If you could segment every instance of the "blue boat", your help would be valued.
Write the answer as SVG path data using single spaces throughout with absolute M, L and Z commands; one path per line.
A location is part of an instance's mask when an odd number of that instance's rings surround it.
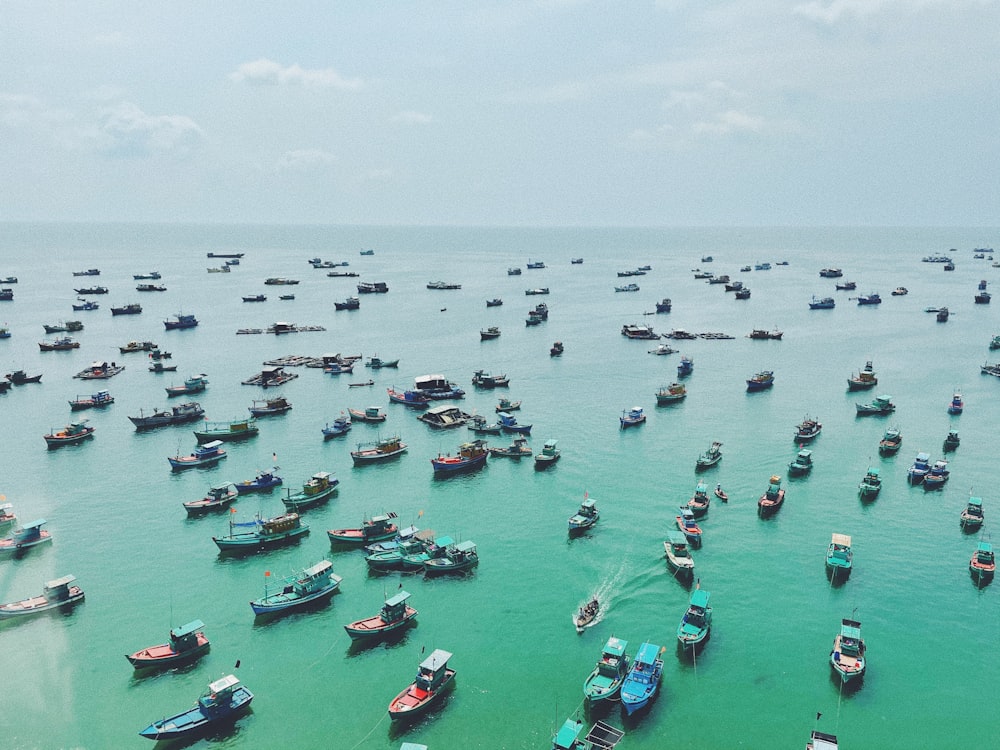
M 710 635 L 712 616 L 712 609 L 709 605 L 710 593 L 698 587 L 691 595 L 688 608 L 677 628 L 677 637 L 682 647 L 687 648 L 695 648 L 704 641 Z
M 908 471 L 908 480 L 911 485 L 916 485 L 923 482 L 930 468 L 930 458 L 929 454 L 920 451 L 916 456 L 914 462 Z
M 682 356 L 677 367 L 677 373 L 678 377 L 685 377 L 689 375 L 693 372 L 693 360 L 686 356 Z
M 628 715 L 632 714 L 648 705 L 656 693 L 662 677 L 663 663 L 660 657 L 661 648 L 656 644 L 645 642 L 640 647 L 636 655 L 632 666 L 622 684 L 620 693 L 622 706 Z
M 882 303 L 879 293 L 873 292 L 867 295 L 862 295 L 857 298 L 858 305 L 877 305 Z
M 235 483 L 237 493 L 240 495 L 258 492 L 267 492 L 277 486 L 281 485 L 283 481 L 282 478 L 274 474 L 273 471 L 259 471 L 253 480 L 246 480 L 242 482 Z
M 398 403 L 416 409 L 426 409 L 429 405 L 429 399 L 424 395 L 416 391 L 409 390 L 400 392 L 388 387 L 387 391 L 389 398 L 392 403 Z
M 586 699 L 592 706 L 606 700 L 613 700 L 618 693 L 627 674 L 630 660 L 626 653 L 627 641 L 611 636 L 602 650 L 601 656 L 594 669 L 584 682 L 583 691 Z
M 486 464 L 488 455 L 486 442 L 478 439 L 472 442 L 460 444 L 457 456 L 439 454 L 436 458 L 430 459 L 435 475 L 448 475 L 477 470 Z
M 318 602 L 330 597 L 338 588 L 343 578 L 332 572 L 332 563 L 325 559 L 312 566 L 285 578 L 281 586 L 269 593 L 265 582 L 265 597 L 249 602 L 255 615 L 272 614 Z M 264 574 L 269 577 L 270 570 Z
M 168 461 L 173 470 L 177 471 L 196 467 L 211 466 L 227 456 L 226 451 L 222 449 L 223 441 L 215 440 L 196 447 L 193 453 L 186 456 L 179 455 L 168 457 Z
M 580 533 L 594 525 L 599 518 L 600 513 L 593 499 L 586 495 L 584 500 L 577 512 L 568 519 L 568 528 L 571 535 Z
M 636 406 L 628 410 L 623 411 L 622 415 L 620 418 L 620 425 L 622 429 L 641 424 L 647 420 L 642 407 Z
M 926 491 L 940 489 L 948 480 L 950 472 L 947 466 L 947 462 L 943 460 L 937 460 L 929 469 L 925 476 L 923 484 Z
M 332 424 L 328 423 L 326 427 L 322 428 L 322 432 L 324 436 L 324 440 L 327 440 L 344 435 L 352 428 L 352 422 L 348 417 L 342 416 L 334 420 Z
M 532 426 L 531 424 L 519 424 L 514 416 L 508 412 L 497 412 L 498 417 L 501 430 L 508 433 L 530 433 Z
M 962 394 L 959 392 L 955 392 L 948 408 L 948 413 L 954 415 L 958 415 L 962 413 L 964 408 L 964 404 Z
M 138 734 L 143 737 L 156 741 L 196 736 L 203 733 L 213 726 L 234 718 L 249 706 L 254 696 L 234 675 L 228 675 L 209 684 L 207 690 L 193 707 L 176 715 L 154 722 Z
M 830 297 L 818 298 L 814 296 L 809 304 L 809 309 L 834 309 L 836 304 L 834 298 Z
M 774 376 L 772 371 L 760 371 L 750 379 L 746 380 L 747 392 L 755 392 L 771 388 L 773 386 Z

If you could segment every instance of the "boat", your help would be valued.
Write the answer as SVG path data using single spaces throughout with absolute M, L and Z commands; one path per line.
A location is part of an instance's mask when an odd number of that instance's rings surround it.
M 966 507 L 960 514 L 960 524 L 964 531 L 973 531 L 981 527 L 984 522 L 984 515 L 982 505 L 982 499 L 978 497 L 970 496 Z
M 856 282 L 852 281 L 848 281 L 844 282 L 840 282 L 835 284 L 835 290 L 845 290 L 849 291 L 856 290 Z
M 42 594 L 18 601 L 0 604 L 0 619 L 6 619 L 33 615 L 43 612 L 75 605 L 84 599 L 84 592 L 79 586 L 73 585 L 76 579 L 72 574 L 49 581 L 44 585 Z
M 0 503 L 0 532 L 7 531 L 17 522 L 17 517 L 13 510 L 13 505 L 10 503 Z
M 140 736 L 156 741 L 198 736 L 203 734 L 213 727 L 222 724 L 227 724 L 248 708 L 254 696 L 234 675 L 228 675 L 208 684 L 207 692 L 200 696 L 195 706 L 180 713 L 154 722 L 140 732 Z
M 748 338 L 756 340 L 781 340 L 784 332 L 777 330 L 773 330 L 769 331 L 765 329 L 753 329 L 750 334 L 747 335 Z
M 763 390 L 773 387 L 774 376 L 772 371 L 760 371 L 754 375 L 751 379 L 746 380 L 747 392 L 754 392 Z
M 859 499 L 864 502 L 875 499 L 879 493 L 881 488 L 881 481 L 879 469 L 874 467 L 869 467 L 865 475 L 859 485 Z
M 99 309 L 100 305 L 95 301 L 78 298 L 78 302 L 72 304 L 72 309 L 75 311 L 91 311 Z M 11 290 L 5 290 L 9 292 Z M 8 297 L 9 300 L 12 297 Z
M 84 324 L 80 321 L 68 321 L 64 323 L 54 324 L 42 324 L 46 334 L 68 332 L 76 332 L 84 329 Z
M 328 423 L 322 430 L 324 436 L 324 440 L 327 440 L 344 435 L 351 429 L 352 423 L 350 419 L 342 415 L 334 420 L 332 424 Z
M 70 337 L 67 336 L 58 338 L 53 341 L 38 342 L 40 351 L 67 351 L 79 348 L 81 344 Z
M 549 352 L 551 357 L 560 356 L 564 353 L 564 344 L 560 341 L 555 341 L 551 347 Z
M 639 285 L 635 283 L 630 283 L 628 284 L 614 287 L 614 292 L 636 292 L 640 291 Z
M 192 468 L 215 465 L 219 461 L 227 457 L 226 451 L 222 449 L 223 441 L 215 440 L 196 447 L 192 454 L 184 456 L 178 455 L 167 458 L 172 469 L 176 471 Z
M 407 390 L 401 392 L 391 388 L 387 388 L 387 393 L 391 402 L 417 409 L 425 409 L 429 407 L 430 400 L 420 392 Z
M 146 415 L 140 410 L 139 416 L 129 416 L 129 420 L 134 424 L 137 430 L 149 429 L 169 425 L 180 424 L 200 420 L 204 415 L 204 409 L 196 402 L 188 402 L 171 407 L 167 410 L 154 410 L 152 414 Z
M 947 466 L 947 462 L 943 460 L 937 460 L 928 470 L 924 478 L 923 486 L 925 491 L 940 489 L 948 480 L 950 472 Z
M 817 309 L 834 309 L 836 304 L 834 298 L 830 297 L 817 298 L 816 296 L 812 296 L 812 300 L 809 304 L 809 308 L 814 310 Z
M 206 257 L 215 258 L 230 258 L 241 259 L 246 254 L 241 252 L 237 253 L 222 253 L 208 252 Z
M 832 278 L 838 278 L 843 276 L 843 271 L 839 268 L 825 268 L 820 270 L 819 274 L 821 277 Z
M 119 347 L 120 353 L 129 353 L 143 351 L 149 352 L 158 349 L 158 345 L 151 341 L 131 341 L 124 345 Z
M 362 250 L 358 253 L 362 256 L 372 256 L 375 254 L 374 249 L 368 249 L 366 250 Z
M 832 579 L 840 575 L 845 578 L 852 572 L 853 556 L 851 545 L 851 537 L 845 534 L 833 533 L 826 555 L 826 570 Z
M 943 447 L 943 452 L 950 452 L 956 450 L 960 443 L 960 439 L 957 430 L 950 430 L 944 440 Z
M 630 660 L 626 652 L 628 643 L 624 640 L 612 636 L 607 641 L 602 650 L 601 655 L 593 670 L 584 681 L 583 690 L 586 702 L 592 707 L 599 704 L 603 701 L 612 701 L 619 692 L 623 682 L 629 670 Z
M 230 535 L 212 538 L 221 551 L 249 551 L 282 544 L 309 533 L 309 526 L 301 522 L 300 516 L 296 513 L 288 513 L 264 520 L 259 515 L 249 522 L 234 522 L 231 513 L 229 523 Z M 248 531 L 236 531 L 242 528 L 248 528 Z
M 279 295 L 279 300 L 287 301 L 296 299 L 294 294 L 282 294 L 284 295 Z
M 420 665 L 416 676 L 413 682 L 393 698 L 388 707 L 389 716 L 393 721 L 405 719 L 421 714 L 434 704 L 453 686 L 456 671 L 448 666 L 448 662 L 454 655 L 441 649 L 435 649 Z
M 689 602 L 689 606 L 677 628 L 677 637 L 681 647 L 685 649 L 690 648 L 695 649 L 709 637 L 711 629 L 712 615 L 712 608 L 709 604 L 710 593 L 699 587 L 692 592 Z
M 407 449 L 407 445 L 401 442 L 399 436 L 395 435 L 367 443 L 359 443 L 357 450 L 349 452 L 355 466 L 386 461 L 402 455 Z
M 356 286 L 359 293 L 367 294 L 388 293 L 388 287 L 386 282 L 361 282 Z
M 140 284 L 136 286 L 136 291 L 141 292 L 163 292 L 168 289 L 163 285 L 151 284 Z
M 42 377 L 42 374 L 37 374 L 29 375 L 23 370 L 17 370 L 5 375 L 5 378 L 13 385 L 22 385 L 26 384 L 39 383 Z
M 481 435 L 500 435 L 502 430 L 500 422 L 490 424 L 483 415 L 473 415 L 469 421 L 468 425 L 468 429 L 473 430 L 474 434 Z
M 231 267 L 227 265 L 223 265 L 222 267 L 211 267 L 207 268 L 207 272 L 212 273 L 227 273 L 231 272 Z
M 992 375 L 996 377 L 1000 377 L 1000 363 L 994 364 L 984 363 L 981 367 L 981 374 L 985 374 Z
M 686 506 L 679 507 L 679 515 L 675 516 L 675 521 L 678 528 L 692 546 L 700 547 L 702 540 L 702 531 L 695 518 L 693 511 Z
M 882 301 L 879 294 L 875 292 L 872 292 L 866 295 L 860 295 L 857 299 L 858 306 L 871 305 L 876 305 L 881 304 Z
M 694 561 L 692 557 L 686 536 L 678 531 L 668 530 L 666 539 L 663 543 L 666 557 L 669 566 L 675 573 L 690 576 L 694 570 Z
M 677 350 L 672 348 L 669 344 L 665 343 L 660 343 L 656 348 L 652 350 L 648 350 L 648 352 L 658 356 L 662 356 L 672 354 L 677 352 Z
M 443 375 L 434 374 L 415 377 L 415 390 L 427 398 L 433 400 L 459 399 L 464 397 L 465 391 L 446 379 Z
M 332 375 L 347 374 L 353 373 L 354 362 L 343 362 L 332 360 L 325 362 L 323 369 L 324 373 Z
M 0 339 L 7 339 L 11 337 L 11 333 L 8 327 L 4 326 L 0 328 Z
M 100 270 L 96 268 L 93 268 L 82 271 L 75 271 L 71 274 L 76 277 L 96 276 L 100 275 Z
M 410 594 L 404 590 L 400 590 L 394 595 L 386 599 L 379 613 L 373 616 L 352 622 L 344 626 L 347 633 L 352 640 L 381 637 L 405 627 L 417 616 L 418 611 L 407 604 Z
M 620 428 L 623 429 L 644 423 L 646 420 L 646 416 L 643 411 L 642 407 L 635 406 L 630 409 L 623 411 L 620 420 Z
M 964 408 L 964 404 L 961 392 L 955 392 L 947 410 L 949 414 L 958 415 L 962 413 Z
M 571 535 L 578 534 L 593 526 L 600 517 L 600 512 L 593 498 L 586 495 L 578 510 L 568 521 L 568 530 Z
M 352 383 L 348 383 L 348 387 L 365 387 L 374 385 L 374 380 L 370 379 L 369 380 Z
M 699 481 L 696 486 L 693 496 L 688 500 L 687 507 L 697 519 L 706 515 L 710 506 L 710 499 L 707 486 L 704 482 Z
M 722 457 L 721 451 L 722 443 L 718 441 L 713 441 L 709 447 L 696 459 L 696 471 L 702 471 L 718 464 Z
M 14 293 L 12 289 L 8 287 L 0 288 L 0 301 L 13 301 L 14 297 Z M 75 305 L 73 309 L 77 309 Z
M 470 540 L 446 546 L 443 555 L 432 557 L 423 562 L 424 573 L 429 576 L 448 573 L 465 572 L 478 565 L 478 553 L 475 543 Z
M 486 307 L 495 307 L 502 306 L 503 302 L 501 298 L 494 298 L 486 301 Z
M 88 380 L 93 379 L 107 379 L 122 372 L 125 368 L 125 365 L 119 366 L 113 362 L 109 363 L 105 361 L 95 361 L 88 367 L 75 374 L 74 378 L 84 379 Z
M 0 556 L 11 555 L 20 555 L 32 548 L 47 543 L 51 543 L 52 539 L 50 532 L 41 528 L 47 521 L 44 519 L 39 519 L 14 529 L 7 537 L 0 539 Z
M 339 587 L 343 578 L 332 571 L 332 563 L 325 559 L 292 575 L 286 576 L 274 592 L 270 594 L 266 583 L 263 597 L 249 602 L 255 616 L 275 614 L 323 601 L 333 595 Z M 265 582 L 270 572 L 266 571 Z
M 899 450 L 902 441 L 901 430 L 897 427 L 890 427 L 885 431 L 884 435 L 879 444 L 879 453 L 883 456 L 889 456 L 894 455 Z
M 259 293 L 261 294 L 247 295 L 242 296 L 242 301 L 246 303 L 247 302 L 264 302 L 268 299 L 265 294 Z
M 530 258 L 526 265 L 526 269 L 541 269 L 545 268 L 544 262 L 540 261 L 531 261 Z
M 723 502 L 728 502 L 729 498 L 728 494 L 722 489 L 721 484 L 717 484 L 713 494 Z
M 335 310 L 356 310 L 360 308 L 360 301 L 358 297 L 351 296 L 342 301 L 334 301 Z
M 976 580 L 977 584 L 983 584 L 988 582 L 993 579 L 995 572 L 995 556 L 993 548 L 990 542 L 982 540 L 978 542 L 977 547 L 970 560 L 969 567 L 971 576 Z M 3 615 L 3 606 L 0 606 L 0 616 Z
M 472 377 L 472 384 L 476 387 L 484 389 L 492 389 L 498 387 L 504 387 L 509 386 L 509 377 L 505 374 L 497 375 L 493 375 L 481 369 L 475 371 Z
M 685 398 L 687 394 L 686 387 L 682 384 L 675 382 L 669 385 L 661 387 L 656 393 L 657 405 L 665 405 L 679 402 Z
M 553 737 L 552 742 L 552 750 L 581 750 L 587 746 L 580 738 L 584 725 L 583 721 L 573 718 L 567 718 L 559 730 Z
M 71 423 L 60 430 L 56 430 L 44 436 L 48 448 L 51 449 L 67 445 L 78 444 L 91 437 L 95 431 L 94 427 L 87 424 L 88 420 L 82 419 Z
M 866 404 L 856 403 L 856 416 L 877 415 L 884 415 L 894 412 L 896 407 L 891 401 L 891 396 L 887 395 L 879 395 L 871 402 Z
M 370 569 L 383 572 L 393 570 L 409 570 L 413 571 L 422 570 L 424 562 L 433 555 L 442 555 L 447 546 L 454 542 L 450 537 L 444 536 L 435 540 L 434 532 L 430 530 L 416 532 L 399 540 L 395 547 L 371 551 L 365 558 L 366 563 Z M 370 549 L 374 545 L 368 545 L 366 551 Z
M 93 287 L 78 288 L 73 290 L 79 295 L 100 295 L 107 294 L 109 291 L 107 287 L 101 286 L 95 286 Z
M 768 487 L 758 500 L 758 511 L 762 516 L 777 511 L 783 504 L 785 497 L 785 490 L 781 486 L 781 476 L 772 474 Z
M 292 405 L 284 396 L 277 396 L 272 398 L 259 400 L 254 400 L 251 407 L 248 407 L 250 414 L 254 417 L 271 416 L 285 413 L 292 409 Z
M 377 406 L 370 406 L 362 410 L 348 408 L 348 411 L 353 421 L 372 423 L 378 423 L 385 422 L 388 415 Z
M 812 457 L 812 451 L 808 449 L 800 449 L 794 460 L 788 465 L 788 472 L 789 476 L 801 476 L 810 472 L 813 466 Z
M 507 271 L 507 275 L 511 276 L 512 275 L 521 275 L 522 271 L 520 267 L 508 267 Z
M 896 287 L 891 293 L 892 296 L 904 296 L 908 294 L 908 289 L 904 287 Z
M 300 283 L 299 280 L 281 277 L 270 277 L 264 280 L 264 285 L 296 285 Z
M 198 500 L 182 503 L 189 516 L 194 516 L 226 508 L 239 497 L 239 493 L 234 482 L 225 482 L 218 485 L 212 486 L 204 497 Z
M 135 669 L 156 668 L 163 668 L 193 661 L 206 653 L 210 647 L 210 642 L 203 632 L 204 624 L 201 620 L 194 620 L 182 626 L 170 629 L 168 643 L 147 647 L 125 656 Z
M 659 302 L 655 303 L 655 309 L 656 313 L 667 313 L 671 312 L 672 306 L 672 302 L 670 298 L 664 298 Z
M 937 322 L 945 322 L 949 319 L 950 313 L 949 309 L 946 307 L 942 307 L 937 310 L 936 314 L 936 318 Z
M 185 380 L 183 384 L 178 386 L 174 385 L 165 388 L 168 397 L 173 397 L 197 393 L 204 391 L 209 382 L 206 375 L 202 374 L 193 376 Z
M 521 407 L 522 401 L 513 401 L 506 397 L 500 397 L 499 401 L 495 409 L 496 412 L 509 412 L 519 410 Z
M 923 482 L 930 468 L 930 455 L 924 452 L 918 452 L 913 463 L 908 471 L 908 480 L 911 485 L 919 484 Z
M 506 457 L 515 459 L 519 459 L 524 456 L 532 456 L 532 449 L 526 445 L 526 438 L 518 436 L 514 438 L 511 445 L 507 447 L 488 447 L 489 454 L 494 457 Z
M 398 368 L 399 363 L 399 359 L 391 360 L 384 360 L 376 355 L 372 355 L 365 363 L 365 366 L 376 369 L 385 368 Z
M 812 440 L 819 435 L 822 429 L 822 424 L 807 415 L 797 427 L 793 437 L 797 441 L 808 441 Z
M 621 334 L 627 338 L 634 340 L 658 340 L 661 336 L 654 331 L 652 327 L 643 325 L 631 324 L 627 324 L 622 327 Z
M 289 511 L 298 511 L 310 508 L 325 502 L 336 493 L 340 480 L 330 472 L 320 471 L 312 475 L 304 484 L 302 490 L 293 494 L 289 488 L 287 492 L 287 496 L 281 500 Z
M 594 622 L 600 610 L 600 601 L 595 597 L 586 604 L 580 607 L 573 618 L 575 628 L 578 633 L 582 633 L 586 628 Z
M 135 274 L 133 276 L 133 280 L 157 280 L 161 279 L 161 274 L 157 271 L 152 271 L 154 272 Z
M 445 455 L 440 454 L 435 458 L 430 459 L 435 475 L 447 475 L 476 470 L 485 465 L 488 457 L 487 444 L 484 440 L 478 440 L 460 444 L 457 455 L 453 456 L 449 454 Z
M 461 284 L 459 284 L 441 281 L 435 281 L 426 283 L 426 288 L 432 290 L 456 290 L 461 289 Z
M 866 668 L 866 650 L 865 643 L 861 636 L 861 622 L 846 618 L 842 620 L 840 633 L 835 637 L 833 647 L 830 656 L 831 665 L 844 684 L 863 675 Z
M 508 412 L 497 412 L 497 416 L 503 432 L 508 433 L 516 433 L 529 434 L 532 428 L 532 424 L 520 424 L 514 416 Z
M 656 693 L 662 676 L 663 664 L 660 654 L 661 650 L 658 645 L 647 642 L 641 645 L 626 676 L 621 685 L 620 696 L 622 706 L 629 716 L 648 705 Z
M 195 327 L 200 323 L 193 314 L 177 314 L 174 319 L 170 319 L 164 320 L 164 325 L 166 330 L 186 329 Z
M 989 346 L 989 350 L 995 350 L 1000 349 L 1000 335 L 996 335 L 992 337 Z
M 368 544 L 393 538 L 399 531 L 395 521 L 398 514 L 392 512 L 376 516 L 363 520 L 361 528 L 341 529 L 328 530 L 327 534 L 331 543 L 344 544 Z
M 557 440 L 547 440 L 544 444 L 542 449 L 534 458 L 534 468 L 537 470 L 544 470 L 558 461 L 561 455 L 560 451 L 557 447 Z
M 991 300 L 992 295 L 988 292 L 984 290 L 979 290 L 974 296 L 974 304 L 989 304 Z
M 259 430 L 254 417 L 247 419 L 239 419 L 227 422 L 205 422 L 202 428 L 194 431 L 194 435 L 199 443 L 205 443 L 211 441 L 224 441 L 229 442 L 247 439 L 258 435 Z
M 235 483 L 235 487 L 239 495 L 248 494 L 258 492 L 270 492 L 273 488 L 282 484 L 283 482 L 282 478 L 274 474 L 272 469 L 267 471 L 258 471 L 254 479 Z

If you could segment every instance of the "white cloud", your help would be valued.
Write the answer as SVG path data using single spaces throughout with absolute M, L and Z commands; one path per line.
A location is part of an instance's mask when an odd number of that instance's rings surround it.
M 308 170 L 327 165 L 335 161 L 336 157 L 327 151 L 316 149 L 287 150 L 279 159 L 276 166 L 279 171 L 290 170 Z
M 186 156 L 198 146 L 203 137 L 202 131 L 191 118 L 181 115 L 151 115 L 144 112 L 138 105 L 128 102 L 124 102 L 103 111 L 98 130 L 102 150 L 116 156 L 134 157 L 168 153 Z
M 363 87 L 361 79 L 352 79 L 344 78 L 332 68 L 318 69 L 305 69 L 296 64 L 285 67 L 265 57 L 254 61 L 242 64 L 228 77 L 235 82 L 256 85 L 289 86 L 301 86 L 321 88 L 334 88 L 342 90 L 357 90 Z
M 711 120 L 694 122 L 691 126 L 691 131 L 696 134 L 705 134 L 726 135 L 733 132 L 748 131 L 759 133 L 764 129 L 765 123 L 763 118 L 750 115 L 744 112 L 733 110 L 728 110 L 716 114 Z
M 428 124 L 434 122 L 433 117 L 430 115 L 415 111 L 407 110 L 398 113 L 391 118 L 392 122 L 397 122 L 413 124 Z

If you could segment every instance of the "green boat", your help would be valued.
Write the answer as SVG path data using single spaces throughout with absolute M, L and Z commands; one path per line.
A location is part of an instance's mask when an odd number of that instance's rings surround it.
M 340 481 L 330 472 L 321 471 L 314 474 L 310 479 L 305 482 L 301 491 L 294 494 L 288 489 L 288 496 L 281 500 L 290 511 L 296 511 L 312 507 L 328 500 L 337 490 Z
M 891 427 L 886 430 L 882 439 L 879 444 L 879 452 L 881 456 L 888 456 L 895 455 L 898 451 L 901 445 L 902 437 L 899 428 Z
M 710 593 L 698 587 L 692 592 L 688 608 L 677 629 L 677 638 L 683 648 L 695 648 L 706 640 L 710 633 L 712 616 L 712 609 L 709 605 Z
M 887 395 L 879 395 L 869 404 L 856 403 L 856 410 L 857 416 L 872 415 L 883 415 L 891 413 L 895 410 L 895 406 L 891 401 L 891 396 Z
M 810 472 L 813 466 L 812 459 L 812 451 L 808 449 L 801 449 L 798 453 L 795 459 L 789 465 L 788 470 L 789 476 L 802 476 Z
M 365 559 L 367 564 L 371 570 L 380 571 L 400 570 L 404 569 L 404 561 L 409 562 L 408 570 L 422 570 L 424 560 L 430 558 L 422 558 L 429 548 L 441 546 L 441 555 L 445 546 L 435 544 L 433 531 L 427 530 L 416 533 L 412 538 L 400 541 L 398 546 L 388 550 L 370 553 Z M 442 537 L 440 541 L 448 544 L 452 543 L 451 537 Z
M 259 432 L 255 418 L 234 420 L 229 422 L 206 422 L 202 429 L 193 431 L 197 441 L 200 445 L 214 440 L 235 441 L 255 437 Z
M 873 467 L 869 467 L 865 476 L 862 480 L 859 486 L 859 497 L 861 501 L 870 501 L 875 499 L 879 493 L 881 488 L 881 480 L 878 468 Z
M 580 735 L 583 730 L 584 726 L 583 722 L 572 718 L 568 718 L 553 739 L 552 750 L 578 750 L 583 747 L 580 740 Z
M 853 562 L 853 554 L 851 546 L 851 536 L 833 532 L 826 558 L 826 567 L 832 578 L 840 575 L 845 578 L 851 573 Z
M 973 531 L 981 527 L 984 522 L 984 515 L 982 505 L 982 499 L 978 497 L 970 497 L 968 501 L 967 506 L 961 513 L 960 518 L 961 527 L 965 530 Z
M 584 683 L 583 690 L 586 699 L 592 706 L 603 701 L 610 701 L 618 694 L 629 668 L 629 658 L 626 653 L 627 641 L 612 636 L 604 646 L 600 659 Z
M 840 676 L 843 683 L 847 683 L 852 680 L 863 675 L 866 668 L 866 660 L 865 655 L 866 649 L 864 641 L 861 637 L 861 623 L 847 618 L 843 619 L 840 633 L 835 637 L 833 649 L 830 656 L 830 661 L 833 668 Z

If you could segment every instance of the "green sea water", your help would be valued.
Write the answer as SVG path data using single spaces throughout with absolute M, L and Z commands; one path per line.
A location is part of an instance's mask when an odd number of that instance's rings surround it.
M 192 745 L 393 750 L 406 740 L 443 748 L 546 748 L 566 717 L 583 714 L 582 687 L 608 636 L 665 646 L 663 689 L 648 711 L 625 721 L 616 707 L 600 718 L 626 730 L 620 748 L 801 748 L 813 727 L 838 735 L 842 749 L 992 746 L 1000 726 L 990 695 L 1000 680 L 999 582 L 977 589 L 968 573 L 969 557 L 1000 515 L 996 451 L 1000 382 L 978 371 L 1000 326 L 995 306 L 972 304 L 978 280 L 997 281 L 1000 271 L 972 251 L 999 241 L 997 229 L 538 229 L 84 225 L 0 225 L 0 277 L 18 276 L 14 302 L 0 302 L 0 323 L 13 332 L 0 346 L 0 371 L 43 372 L 42 382 L 0 395 L 4 442 L 0 488 L 23 522 L 45 517 L 54 544 L 0 564 L 0 602 L 32 596 L 51 578 L 73 573 L 87 596 L 73 611 L 0 625 L 0 671 L 4 676 L 0 745 L 11 748 L 143 747 L 138 730 L 193 703 L 209 681 L 234 671 L 257 697 L 233 731 Z M 401 359 L 399 368 L 332 377 L 309 367 L 279 391 L 294 404 L 290 414 L 262 420 L 259 438 L 232 446 L 218 467 L 172 474 L 165 458 L 194 447 L 190 424 L 137 434 L 126 417 L 168 404 L 164 387 L 205 372 L 211 385 L 196 397 L 212 420 L 236 419 L 264 390 L 240 384 L 272 357 L 337 353 Z M 557 438 L 563 459 L 549 471 L 498 458 L 477 474 L 436 481 L 429 460 L 472 436 L 468 430 L 433 432 L 385 394 L 427 373 L 442 373 L 467 390 L 462 409 L 492 417 L 499 394 L 524 401 L 519 421 L 533 424 L 531 447 Z M 228 532 L 226 514 L 188 520 L 181 505 L 219 482 L 244 480 L 273 463 L 294 491 L 315 471 L 334 471 L 342 484 L 335 500 L 303 514 L 312 532 L 298 544 L 249 557 L 222 558 L 210 537 Z M 389 510 L 408 522 L 478 544 L 481 565 L 460 579 L 369 574 L 361 551 L 330 547 L 325 532 Z M 731 500 L 711 505 L 694 574 L 713 597 L 712 638 L 695 659 L 677 652 L 675 631 L 691 593 L 667 569 L 661 542 L 696 485 L 695 459 L 714 439 L 723 442 L 723 461 L 699 478 L 723 485 Z M 328 606 L 256 623 L 247 602 L 263 594 L 265 571 L 285 576 L 326 556 L 344 582 Z M 440 707 L 412 725 L 393 726 L 385 709 L 435 647 L 452 652 L 457 685 Z M 135 674 L 123 655 L 166 640 L 169 628 L 202 619 L 212 651 L 192 666 L 152 675 Z M 419 624 L 389 643 L 352 645 L 342 625 L 370 614 L 401 587 L 411 593 Z M 828 656 L 842 617 L 861 620 L 870 663 L 862 684 L 847 691 L 832 675 Z M 70 421 L 69 400 L 104 387 L 117 399 L 109 409 L 84 412 L 98 431 L 81 446 L 48 451 L 41 435 Z M 939 458 L 949 428 L 962 436 L 943 491 L 907 485 L 906 472 L 917 450 Z M 733 340 L 672 341 L 679 354 L 653 357 L 654 342 L 625 340 L 620 327 L 631 323 L 733 335 Z M 787 479 L 795 426 L 807 413 L 823 422 L 808 477 Z M 410 445 L 406 456 L 385 465 L 353 468 L 349 450 L 391 432 Z M 848 582 L 831 586 L 823 567 L 832 532 L 852 535 L 856 567 Z M 383 427 L 357 424 L 345 438 L 324 442 L 320 429 L 343 412 L 371 405 L 389 412 Z M 41 353 L 42 323 L 83 320 L 75 351 Z M 674 380 L 680 353 L 695 359 L 685 402 L 657 408 L 655 390 Z M 152 374 L 144 354 L 119 354 L 119 345 L 151 339 L 173 354 L 176 374 Z M 783 475 L 787 501 L 775 518 L 760 520 L 755 503 L 773 473 Z M 592 531 L 570 540 L 566 522 L 587 492 L 602 516 Z M 971 493 L 983 497 L 987 522 L 981 535 L 963 534 L 957 517 Z M 692 276 L 697 266 L 741 280 L 753 291 L 745 302 Z M 335 313 L 333 302 L 353 294 L 358 281 L 387 281 L 389 294 L 362 296 L 360 311 Z M 93 360 L 118 360 L 127 370 L 109 381 L 88 383 L 71 377 Z M 239 519 L 283 512 L 278 492 L 236 502 Z M 890 418 L 855 417 L 855 403 L 888 393 L 898 408 Z M 845 379 L 871 359 L 880 380 L 875 392 L 848 393 Z M 870 505 L 858 502 L 857 486 L 870 464 L 881 469 L 884 490 Z M 599 622 L 578 636 L 570 618 L 595 593 L 603 603 Z M 75 286 L 109 286 L 98 311 L 74 313 Z M 235 334 L 280 320 L 327 329 L 284 336 Z M 348 262 L 361 278 L 330 278 L 306 262 L 313 257 Z M 477 368 L 511 377 L 503 392 L 475 390 L 469 380 Z M 879 458 L 877 443 L 890 424 L 902 428 L 904 446 L 895 458 Z M 246 254 L 230 274 L 207 273 L 209 252 Z M 138 294 L 132 274 L 160 270 L 167 292 Z M 748 395 L 743 381 L 764 368 L 775 371 L 773 390 Z M 180 312 L 197 314 L 197 329 L 165 332 L 161 321 Z M 647 423 L 622 432 L 618 416 L 633 405 L 645 407 Z M 858 291 L 840 293 L 818 270 L 838 266 Z M 527 310 L 541 300 L 551 307 L 547 323 L 526 327 Z M 111 317 L 110 306 L 141 301 L 143 315 Z M 747 339 L 754 328 L 783 330 L 780 342 Z M 835 310 L 808 310 L 812 295 L 836 297 Z M 956 260 L 953 273 L 920 258 L 939 253 Z M 881 306 L 857 306 L 853 296 L 881 292 Z M 963 415 L 946 413 L 955 390 L 965 395 Z M 646 315 L 663 296 L 674 301 L 670 314 Z M 295 287 L 264 287 L 274 275 L 300 279 Z M 619 280 L 617 272 L 651 264 L 646 276 Z M 923 309 L 944 305 L 953 313 L 945 324 Z M 481 343 L 479 329 L 500 326 L 501 338 Z M 462 284 L 460 291 L 427 290 L 437 280 Z M 100 267 L 97 278 L 74 278 L 70 271 Z M 243 304 L 242 295 L 267 293 L 266 303 Z M 561 358 L 548 355 L 556 339 L 566 346 Z M 546 297 L 524 296 L 532 287 L 550 287 Z M 739 272 L 767 260 L 772 270 Z M 612 291 L 632 280 L 639 293 Z M 371 388 L 347 388 L 371 376 Z

